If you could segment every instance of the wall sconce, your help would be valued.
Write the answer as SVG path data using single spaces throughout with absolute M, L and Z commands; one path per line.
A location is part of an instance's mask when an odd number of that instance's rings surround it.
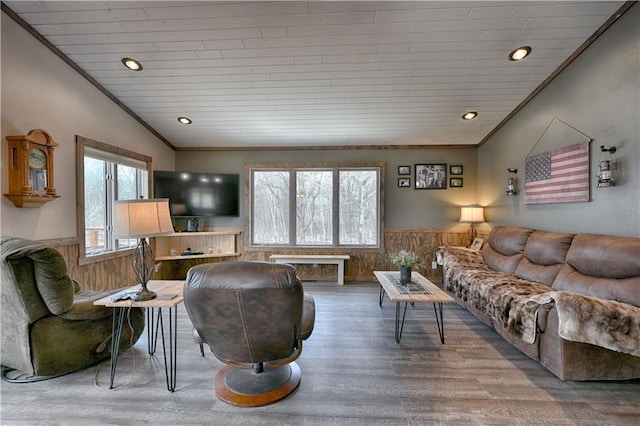
M 466 206 L 461 208 L 461 210 L 459 222 L 470 223 L 470 226 L 468 232 L 469 244 L 471 244 L 476 237 L 477 233 L 476 230 L 475 223 L 480 223 L 485 221 L 484 216 L 484 212 L 483 207 L 473 206 Z
M 513 173 L 513 177 L 509 177 L 508 180 L 506 190 L 506 195 L 508 196 L 512 196 L 517 194 L 518 193 L 517 182 L 517 178 L 516 176 L 518 169 L 512 169 L 508 168 L 508 173 Z
M 615 154 L 618 149 L 614 146 L 607 148 L 603 145 L 600 146 L 601 154 L 599 164 L 599 173 L 597 176 L 597 187 L 608 187 L 616 185 L 615 178 L 613 172 L 616 167 L 616 163 L 613 154 Z M 603 155 L 606 157 L 605 152 L 608 153 L 608 158 L 603 159 Z

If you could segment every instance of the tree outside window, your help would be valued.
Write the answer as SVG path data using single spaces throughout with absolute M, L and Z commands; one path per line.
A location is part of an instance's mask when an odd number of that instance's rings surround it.
M 280 170 L 251 169 L 251 240 L 253 245 L 321 246 L 329 247 L 344 246 L 377 247 L 380 239 L 381 167 L 307 167 L 302 168 L 290 167 Z
M 136 199 L 141 197 L 148 198 L 149 178 L 149 171 L 151 164 L 151 158 L 102 143 L 77 136 L 79 163 L 78 173 L 82 191 L 79 195 L 78 210 L 78 225 L 79 235 L 84 235 L 84 243 L 80 255 L 81 261 L 99 255 L 135 247 L 137 243 L 137 239 L 115 239 L 112 233 L 113 229 L 114 205 L 116 200 Z

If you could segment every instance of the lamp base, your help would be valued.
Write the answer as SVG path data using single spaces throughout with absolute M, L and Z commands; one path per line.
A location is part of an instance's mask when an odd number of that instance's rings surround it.
M 468 235 L 469 247 L 473 242 L 476 237 L 477 233 L 475 223 L 471 222 L 467 234 Z
M 143 288 L 137 292 L 132 294 L 130 297 L 130 300 L 137 301 L 145 301 L 154 299 L 157 297 L 157 293 L 146 288 L 146 286 L 143 286 Z

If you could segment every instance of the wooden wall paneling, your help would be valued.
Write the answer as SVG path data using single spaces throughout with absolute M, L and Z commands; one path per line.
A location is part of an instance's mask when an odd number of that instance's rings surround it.
M 386 229 L 384 233 L 384 249 L 326 249 L 318 248 L 314 249 L 306 248 L 295 249 L 261 248 L 252 248 L 243 252 L 242 260 L 259 261 L 269 261 L 269 257 L 273 254 L 348 254 L 352 257 L 345 265 L 345 282 L 364 282 L 374 280 L 373 270 L 393 270 L 397 269 L 389 260 L 388 254 L 404 249 L 415 252 L 424 259 L 424 264 L 417 270 L 426 277 L 439 281 L 442 275 L 442 268 L 432 269 L 431 262 L 436 260 L 436 253 L 440 246 L 447 245 L 459 246 L 466 245 L 466 232 L 454 232 L 438 229 Z M 296 265 L 296 269 L 302 280 L 327 281 L 332 281 L 336 279 L 337 269 L 336 265 L 317 265 L 317 269 L 311 265 Z
M 467 246 L 467 232 L 451 232 L 446 230 L 425 228 L 411 229 L 394 228 L 385 230 L 383 234 L 384 242 L 384 249 L 336 249 L 302 248 L 298 249 L 258 248 L 245 249 L 245 238 L 237 238 L 239 257 L 193 259 L 170 261 L 163 261 L 160 270 L 154 273 L 152 279 L 184 279 L 189 269 L 196 265 L 216 262 L 242 260 L 268 262 L 271 254 L 309 254 L 313 253 L 330 254 L 348 254 L 352 257 L 345 265 L 345 282 L 365 282 L 374 280 L 373 270 L 393 270 L 397 269 L 389 260 L 388 254 L 404 249 L 415 252 L 424 259 L 424 264 L 416 270 L 431 280 L 437 281 L 441 280 L 442 272 L 441 267 L 432 270 L 431 264 L 436 258 L 436 253 L 440 246 L 448 245 L 455 246 Z M 137 281 L 131 265 L 131 256 L 122 256 L 79 266 L 79 248 L 77 240 L 46 241 L 62 253 L 67 263 L 69 274 L 72 278 L 79 282 L 82 289 L 104 291 L 134 285 Z M 337 274 L 337 265 L 332 265 L 295 265 L 302 280 L 315 281 L 335 281 Z
M 75 238 L 73 239 L 47 240 L 43 242 L 52 246 L 58 250 L 63 256 L 66 262 L 69 276 L 78 282 L 82 290 L 107 291 L 122 287 L 134 285 L 137 281 L 131 262 L 131 257 L 127 255 L 81 265 L 79 265 L 79 255 L 80 251 L 79 244 Z

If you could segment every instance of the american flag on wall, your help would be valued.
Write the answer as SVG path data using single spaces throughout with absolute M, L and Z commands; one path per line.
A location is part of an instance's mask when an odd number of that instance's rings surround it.
M 525 204 L 565 203 L 570 202 L 589 202 L 589 143 L 585 142 L 568 146 L 527 158 L 525 166 Z

